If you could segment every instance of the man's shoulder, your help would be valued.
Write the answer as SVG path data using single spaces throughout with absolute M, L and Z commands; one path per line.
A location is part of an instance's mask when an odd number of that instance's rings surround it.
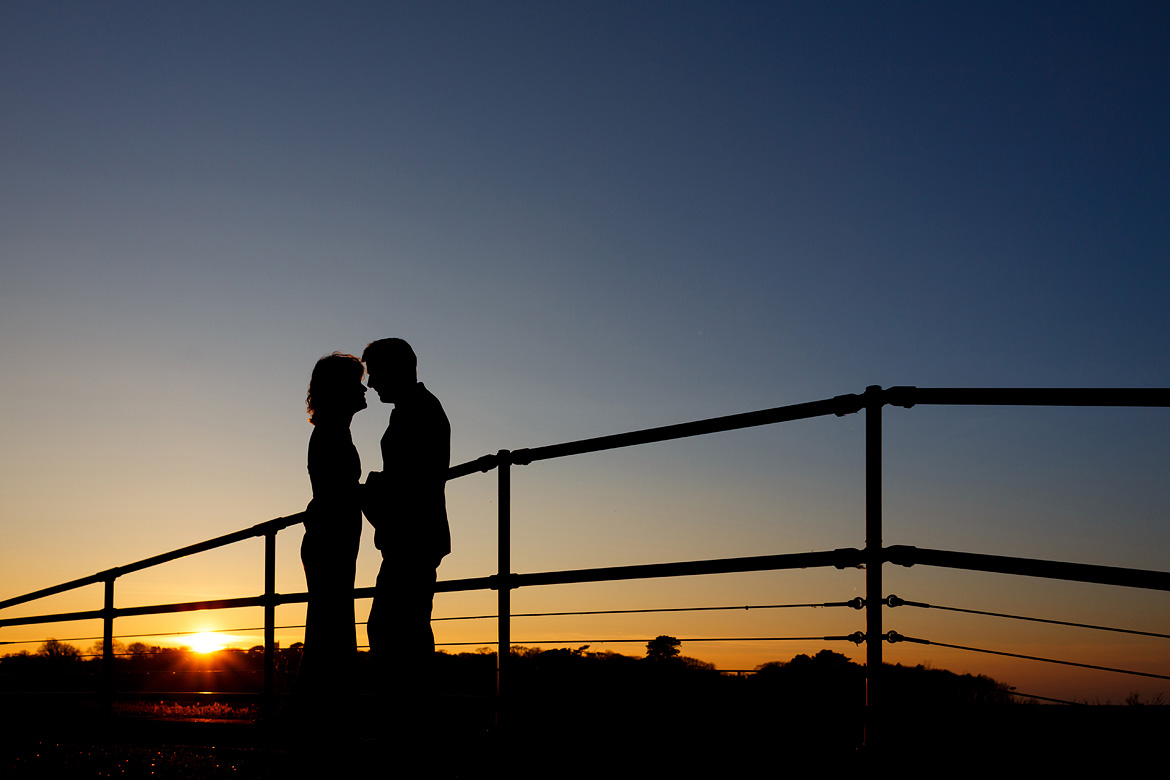
M 445 427 L 449 431 L 450 425 L 442 404 L 420 381 L 416 386 L 414 392 L 406 403 L 396 404 L 387 431 L 388 436 L 395 428 L 415 428 L 420 426 L 432 430 L 437 426 Z
M 446 413 L 441 403 L 437 397 L 427 389 L 423 383 L 419 382 L 417 386 L 418 390 L 418 401 L 420 406 L 426 413 L 437 416 L 441 416 L 444 421 L 447 421 Z

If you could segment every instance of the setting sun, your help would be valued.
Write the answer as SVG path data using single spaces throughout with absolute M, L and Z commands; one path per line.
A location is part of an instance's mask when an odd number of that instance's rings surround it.
M 189 636 L 188 641 L 193 651 L 200 653 L 210 653 L 223 649 L 225 645 L 224 637 L 219 634 L 208 632 L 202 632 Z

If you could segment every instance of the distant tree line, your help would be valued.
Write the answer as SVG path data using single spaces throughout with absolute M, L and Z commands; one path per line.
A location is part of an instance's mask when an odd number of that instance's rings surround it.
M 197 653 L 186 647 L 159 646 L 136 642 L 126 645 L 116 639 L 113 644 L 115 689 L 128 692 L 191 691 L 258 692 L 262 690 L 264 647 L 259 645 L 248 649 L 230 648 L 207 653 Z M 49 638 L 35 652 L 23 651 L 0 656 L 0 691 L 36 690 L 77 691 L 97 690 L 102 681 L 104 643 L 99 639 L 85 652 L 72 644 Z M 298 642 L 287 648 L 277 648 L 276 667 L 279 682 L 285 690 L 291 690 L 304 646 Z
M 843 655 L 829 650 L 763 664 L 749 675 L 723 675 L 711 664 L 682 654 L 680 640 L 663 634 L 648 642 L 644 658 L 607 651 L 591 651 L 589 647 L 544 649 L 516 646 L 511 649 L 512 691 L 517 696 L 640 697 L 682 700 L 736 699 L 742 703 L 780 701 L 814 708 L 824 704 L 856 710 L 864 703 L 864 668 Z M 196 653 L 185 647 L 166 647 L 136 642 L 126 645 L 114 642 L 115 688 L 129 692 L 193 691 L 200 690 L 256 692 L 262 690 L 263 646 Z M 49 638 L 34 652 L 23 651 L 0 657 L 0 690 L 93 690 L 101 683 L 103 644 L 97 641 L 86 653 L 68 643 Z M 959 675 L 943 669 L 887 666 L 887 686 L 892 702 L 932 706 L 951 704 L 1011 704 L 1011 687 L 986 676 Z M 437 653 L 433 677 L 438 693 L 459 696 L 489 696 L 495 692 L 496 653 L 487 647 L 471 652 Z M 277 649 L 276 666 L 279 690 L 293 692 L 303 644 Z M 356 687 L 372 673 L 366 653 L 360 653 Z

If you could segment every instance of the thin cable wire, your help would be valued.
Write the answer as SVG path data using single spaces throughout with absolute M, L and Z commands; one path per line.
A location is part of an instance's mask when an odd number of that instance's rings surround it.
M 1050 697 L 1041 696 L 1032 694 L 1023 693 L 1016 691 L 1007 691 L 1008 694 L 1016 697 L 1039 700 L 1075 706 L 1083 706 L 1083 703 L 1079 702 Z
M 890 642 L 904 641 L 981 653 L 997 655 L 1064 665 L 1152 678 L 1170 680 L 1170 675 L 1166 675 L 1081 663 L 1028 655 L 951 644 L 916 638 L 901 636 L 892 631 L 888 633 L 897 638 L 890 638 Z
M 865 605 L 861 599 L 856 598 L 850 601 L 838 602 L 717 606 L 681 608 L 662 608 L 524 613 L 512 614 L 512 618 L 531 617 L 661 613 L 675 612 L 749 610 L 799 608 L 847 607 L 859 609 Z M 115 639 L 173 636 L 184 636 L 204 632 L 190 631 L 177 631 L 115 635 Z M 499 618 L 497 614 L 439 617 L 432 618 L 432 622 L 466 620 L 493 619 Z M 261 631 L 265 629 L 262 625 L 253 627 L 227 628 L 206 632 L 221 634 L 236 632 Z M 102 636 L 65 638 L 58 640 L 65 642 L 103 640 Z M 0 644 L 34 644 L 48 640 L 26 640 L 0 641 Z M 303 629 L 304 625 L 275 626 L 274 630 Z M 358 621 L 354 624 L 360 626 L 366 625 L 367 621 Z
M 888 599 L 889 606 L 894 607 L 903 605 L 923 608 L 934 609 L 1028 621 L 1128 634 L 1170 639 L 1170 634 L 1143 631 L 1057 620 L 1008 614 L 938 605 L 901 599 L 891 595 Z
M 719 642 L 742 641 L 812 641 L 843 640 L 854 641 L 850 636 L 799 636 L 797 637 L 716 637 L 682 638 L 677 641 L 684 642 Z M 621 643 L 637 643 L 644 644 L 650 641 L 644 638 L 625 638 L 621 639 L 600 639 L 584 640 L 580 639 L 560 640 L 514 640 L 511 646 L 542 645 L 547 644 L 574 645 L 578 646 L 585 645 Z M 449 642 L 435 643 L 439 646 L 490 646 L 495 644 L 494 640 L 477 642 Z
M 187 631 L 163 632 L 115 635 L 113 639 L 120 639 L 169 636 L 186 636 L 204 633 L 223 634 L 236 632 L 255 631 L 264 631 L 264 626 L 257 627 L 230 628 L 204 632 L 191 630 Z M 0 645 L 15 644 L 34 644 L 47 642 L 49 638 L 43 639 L 0 641 Z M 105 640 L 101 635 L 92 637 L 83 637 L 61 638 L 57 640 L 62 642 L 91 641 Z M 306 627 L 303 625 L 288 625 L 284 626 L 275 626 L 273 630 L 284 630 Z
M 857 599 L 847 602 L 836 602 L 797 604 L 727 606 L 708 607 L 583 611 L 515 614 L 511 617 L 574 616 L 587 615 L 724 610 L 774 609 L 804 607 L 831 607 L 844 606 L 856 608 Z M 684 638 L 679 641 L 699 642 L 754 641 L 799 641 L 803 640 L 818 641 L 828 639 L 852 639 L 847 637 L 715 637 L 711 638 Z M 205 632 L 182 631 L 141 634 L 116 635 L 114 639 L 171 636 L 187 636 Z M 586 643 L 602 644 L 615 643 L 641 643 L 649 640 L 641 639 L 612 639 L 590 640 Z M 437 643 L 438 646 L 480 646 L 496 644 L 495 640 L 481 642 L 459 642 Z M 580 644 L 582 640 L 531 640 L 525 644 Z M 464 616 L 432 619 L 433 621 L 496 618 L 495 614 L 479 616 Z M 262 630 L 263 627 L 223 629 L 205 633 L 223 633 Z M 58 641 L 98 641 L 104 637 L 79 637 L 63 639 Z M 275 630 L 304 629 L 304 625 L 275 626 Z M 17 640 L 8 644 L 34 644 L 48 640 Z M 126 657 L 134 653 L 122 652 L 113 655 Z M 362 626 L 367 625 L 366 621 L 358 621 L 355 625 Z M 85 654 L 80 657 L 101 657 L 96 655 Z M 359 649 L 369 645 L 358 645 Z
M 567 616 L 654 613 L 729 610 L 773 609 L 807 607 L 817 608 L 824 607 L 847 607 L 860 608 L 858 599 L 844 602 L 808 603 L 764 605 L 745 605 L 678 608 L 657 608 L 614 610 L 523 613 L 512 614 L 512 618 L 525 617 Z M 499 617 L 495 614 L 432 618 L 433 622 L 459 620 L 494 619 Z

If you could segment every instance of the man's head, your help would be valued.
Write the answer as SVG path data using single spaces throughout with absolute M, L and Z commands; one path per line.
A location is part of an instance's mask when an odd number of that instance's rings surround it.
M 375 390 L 383 403 L 395 403 L 402 399 L 403 393 L 417 383 L 417 360 L 414 352 L 406 341 L 396 338 L 388 338 L 374 341 L 368 344 L 363 352 L 361 359 L 366 366 L 369 387 Z

